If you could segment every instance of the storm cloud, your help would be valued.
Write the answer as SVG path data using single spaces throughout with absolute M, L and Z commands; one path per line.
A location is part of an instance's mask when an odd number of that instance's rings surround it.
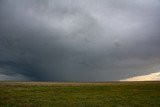
M 110 0 L 11 0 L 1 0 L 0 3 L 0 79 L 3 80 L 52 81 L 99 81 L 118 80 L 132 76 L 146 74 L 159 71 L 160 61 L 160 11 L 160 0 L 120 0 L 116 1 Z

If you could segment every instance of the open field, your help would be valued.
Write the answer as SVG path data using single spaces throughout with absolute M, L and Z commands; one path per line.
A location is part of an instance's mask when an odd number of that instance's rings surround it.
M 160 82 L 123 82 L 91 83 L 62 83 L 42 82 L 0 82 L 0 107 L 12 107 L 16 106 L 21 107 L 42 107 L 46 106 L 55 107 L 109 107 L 160 107 Z

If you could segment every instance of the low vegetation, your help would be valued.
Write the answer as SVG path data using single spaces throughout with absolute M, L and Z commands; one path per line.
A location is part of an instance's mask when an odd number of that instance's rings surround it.
M 160 107 L 160 82 L 118 82 L 96 83 L 66 83 L 34 82 L 0 82 L 0 107 L 54 107 Z

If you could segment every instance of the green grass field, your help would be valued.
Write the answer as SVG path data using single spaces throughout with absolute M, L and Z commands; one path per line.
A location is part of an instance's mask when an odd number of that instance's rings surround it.
M 63 83 L 31 82 L 0 82 L 0 107 L 54 107 L 160 107 L 160 82 L 118 82 L 96 83 Z

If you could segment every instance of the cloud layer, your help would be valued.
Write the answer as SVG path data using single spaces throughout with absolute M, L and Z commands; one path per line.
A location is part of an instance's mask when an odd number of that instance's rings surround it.
M 135 75 L 139 75 L 154 72 L 155 65 L 159 65 L 160 59 L 160 21 L 159 23 L 160 15 L 159 11 L 160 9 L 160 4 L 159 0 L 126 0 L 128 1 L 121 0 L 117 1 L 107 0 L 89 0 L 85 1 L 77 0 L 33 0 L 16 0 L 12 1 L 8 0 L 1 0 L 0 3 L 0 74 L 9 76 L 21 75 L 24 80 L 51 81 L 98 81 L 117 80 Z

